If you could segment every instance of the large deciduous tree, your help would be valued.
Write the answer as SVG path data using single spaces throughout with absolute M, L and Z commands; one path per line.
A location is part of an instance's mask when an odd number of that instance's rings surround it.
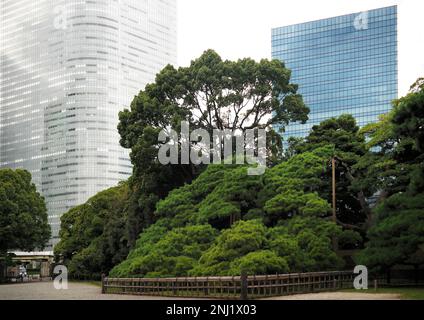
M 235 61 L 222 60 L 214 50 L 207 50 L 187 67 L 175 68 L 169 64 L 158 74 L 154 83 L 150 84 L 135 97 L 129 110 L 125 110 L 120 113 L 120 122 L 118 127 L 122 146 L 131 149 L 131 159 L 134 166 L 133 176 L 130 183 L 134 191 L 127 224 L 130 243 L 134 244 L 139 232 L 153 222 L 153 212 L 157 201 L 165 197 L 169 191 L 192 180 L 202 170 L 202 166 L 182 164 L 165 166 L 157 162 L 158 150 L 162 143 L 157 140 L 160 130 L 172 128 L 179 131 L 182 121 L 188 122 L 191 130 L 201 128 L 207 130 L 212 137 L 213 129 L 245 130 L 262 128 L 269 131 L 268 150 L 271 154 L 269 159 L 279 159 L 275 155 L 281 151 L 281 140 L 272 129 L 275 124 L 282 130 L 291 121 L 305 122 L 309 111 L 297 91 L 297 85 L 290 83 L 291 72 L 278 60 L 262 60 L 258 62 L 248 58 Z
M 31 175 L 28 171 L 19 169 L 15 171 L 11 169 L 0 169 L 0 257 L 6 255 L 10 249 L 29 251 L 44 248 L 50 237 L 51 232 L 47 220 L 47 211 L 44 199 L 36 190 L 35 186 L 31 181 Z

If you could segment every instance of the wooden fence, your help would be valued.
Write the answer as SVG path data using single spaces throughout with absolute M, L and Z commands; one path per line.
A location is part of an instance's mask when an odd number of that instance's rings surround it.
M 103 277 L 102 282 L 102 293 L 126 294 L 154 296 L 188 297 L 232 299 L 244 299 L 277 296 L 293 294 L 335 290 L 345 288 L 352 288 L 354 275 L 352 271 L 335 271 L 333 272 L 322 272 L 268 275 L 252 276 L 195 277 L 163 278 L 115 278 Z

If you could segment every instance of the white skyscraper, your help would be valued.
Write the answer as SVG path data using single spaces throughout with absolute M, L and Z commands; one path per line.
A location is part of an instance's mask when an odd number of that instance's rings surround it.
M 53 236 L 53 243 L 56 243 L 60 224 L 60 216 L 74 206 L 82 203 L 97 192 L 128 178 L 132 171 L 128 151 L 120 147 L 117 129 L 119 111 L 129 106 L 134 96 L 148 83 L 153 81 L 156 73 L 169 63 L 176 64 L 176 0 L 1 0 L 0 17 L 0 75 L 0 167 L 25 168 L 31 172 L 34 182 L 46 200 Z

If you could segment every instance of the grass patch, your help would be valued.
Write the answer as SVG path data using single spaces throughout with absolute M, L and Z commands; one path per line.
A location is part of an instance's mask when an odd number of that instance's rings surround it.
M 352 289 L 344 290 L 342 291 L 349 292 L 356 292 L 372 294 L 399 294 L 402 300 L 424 300 L 424 287 L 389 287 L 387 288 L 379 288 L 376 290 L 372 288 L 370 288 L 367 290 L 358 290 Z

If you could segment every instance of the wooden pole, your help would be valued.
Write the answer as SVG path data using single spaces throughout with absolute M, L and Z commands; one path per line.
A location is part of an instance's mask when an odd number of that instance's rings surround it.
M 247 273 L 243 272 L 242 271 L 241 278 L 241 288 L 240 299 L 243 300 L 247 300 L 248 298 L 248 284 Z
M 335 163 L 335 159 L 336 158 L 332 157 L 332 216 L 334 223 L 337 223 L 336 214 L 336 178 Z
M 337 224 L 336 209 L 336 163 L 334 155 L 332 158 L 332 218 L 334 223 Z M 336 237 L 333 237 L 332 241 L 333 245 L 333 249 L 334 251 L 338 250 L 338 242 Z

